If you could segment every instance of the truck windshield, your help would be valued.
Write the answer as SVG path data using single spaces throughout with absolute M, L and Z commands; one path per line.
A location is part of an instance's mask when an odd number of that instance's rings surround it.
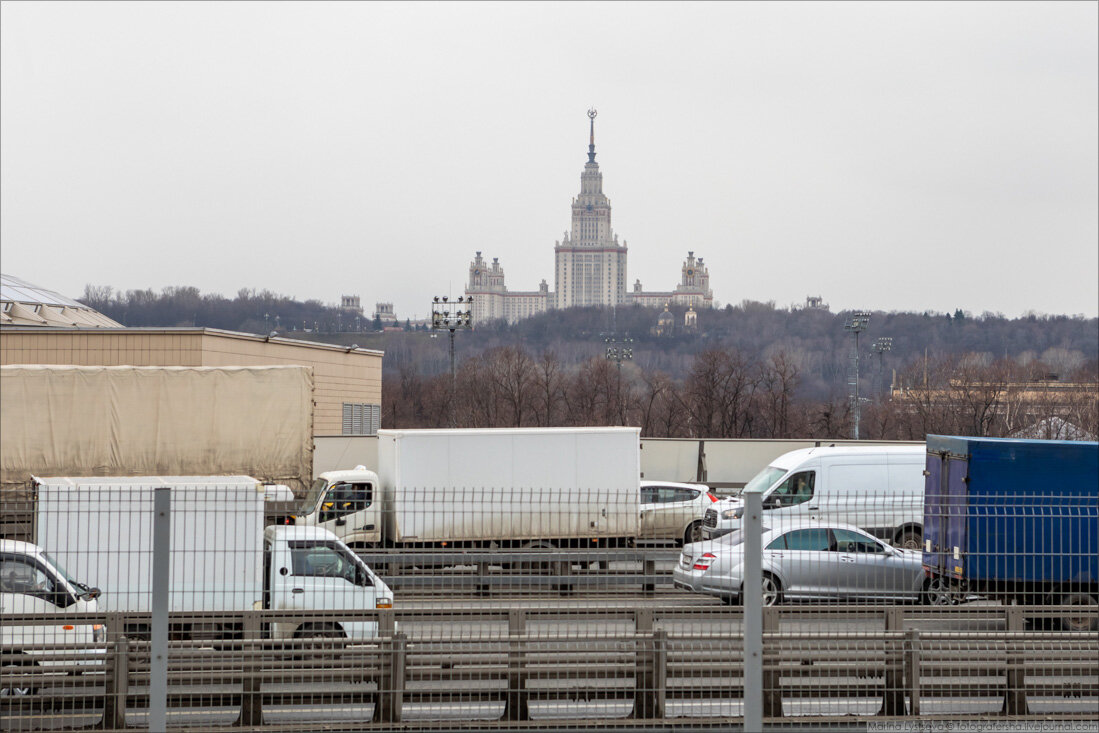
M 754 476 L 744 487 L 741 492 L 751 489 L 765 490 L 769 488 L 780 478 L 787 473 L 787 470 L 771 466 L 768 466 Z
M 91 591 L 90 587 L 74 579 L 54 558 L 43 550 L 42 556 L 69 584 L 80 591 L 84 591 L 80 595 L 86 595 Z
M 322 493 L 327 485 L 327 481 L 322 478 L 317 478 L 309 489 L 298 508 L 298 515 L 307 515 L 313 512 L 316 507 Z

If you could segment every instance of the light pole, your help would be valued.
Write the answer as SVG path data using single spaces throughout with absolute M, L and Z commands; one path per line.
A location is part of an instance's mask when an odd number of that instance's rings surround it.
M 451 391 L 449 403 L 449 427 L 456 427 L 455 407 L 456 385 L 455 340 L 455 332 L 460 329 L 469 331 L 472 327 L 472 310 L 473 300 L 472 296 L 465 298 L 461 296 L 454 302 L 450 302 L 447 296 L 434 296 L 432 304 L 432 314 L 431 327 L 433 331 L 450 331 L 449 350 L 451 381 Z
M 632 360 L 632 346 L 633 340 L 626 336 L 620 342 L 614 334 L 605 338 L 606 348 L 606 358 L 617 363 L 617 381 L 616 385 L 617 399 L 617 411 L 619 424 L 624 424 L 621 394 L 621 365 L 623 360 Z
M 849 381 L 849 385 L 852 389 L 854 406 L 854 439 L 859 440 L 861 407 L 859 396 L 858 382 L 859 378 L 859 334 L 867 328 L 871 316 L 870 312 L 856 312 L 846 321 L 844 329 L 854 334 L 854 345 L 852 353 L 852 375 Z
M 879 337 L 873 342 L 872 349 L 878 356 L 878 367 L 879 393 L 884 393 L 883 374 L 883 352 L 891 351 L 893 339 L 890 337 Z

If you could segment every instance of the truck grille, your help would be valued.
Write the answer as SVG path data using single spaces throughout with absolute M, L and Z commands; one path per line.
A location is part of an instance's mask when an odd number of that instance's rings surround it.
M 704 527 L 716 528 L 718 519 L 717 512 L 712 509 L 707 509 L 704 518 Z

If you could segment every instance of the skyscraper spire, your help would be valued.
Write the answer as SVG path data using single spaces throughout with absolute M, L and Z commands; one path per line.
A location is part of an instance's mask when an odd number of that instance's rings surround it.
M 590 108 L 587 113 L 590 120 L 590 136 L 588 156 L 588 163 L 595 163 L 594 127 L 594 120 L 597 115 L 597 110 L 593 108 Z

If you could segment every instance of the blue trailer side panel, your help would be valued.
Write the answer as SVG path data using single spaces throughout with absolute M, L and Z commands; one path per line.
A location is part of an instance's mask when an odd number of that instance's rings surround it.
M 924 553 L 923 564 L 941 574 L 946 572 L 945 553 L 948 553 L 946 538 L 946 507 L 942 468 L 944 461 L 942 456 L 928 451 L 926 459 L 925 488 L 925 503 L 923 528 L 924 544 Z
M 943 554 L 925 553 L 925 563 L 938 572 L 981 582 L 1093 584 L 1099 580 L 1099 443 L 928 436 L 928 460 L 949 461 L 946 492 L 948 499 L 947 544 L 960 560 L 961 571 L 955 571 Z M 929 503 L 924 512 L 933 511 Z

